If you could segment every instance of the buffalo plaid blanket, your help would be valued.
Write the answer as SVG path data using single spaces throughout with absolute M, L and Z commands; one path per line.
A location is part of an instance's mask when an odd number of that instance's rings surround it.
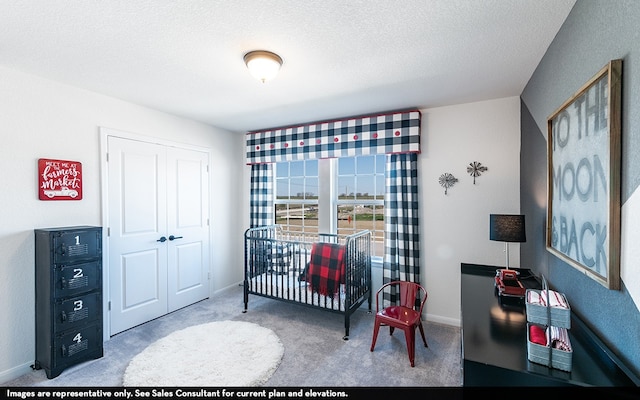
M 344 257 L 345 249 L 344 245 L 332 243 L 317 242 L 313 244 L 308 271 L 306 278 L 312 292 L 331 297 L 338 293 L 340 284 L 344 282 Z

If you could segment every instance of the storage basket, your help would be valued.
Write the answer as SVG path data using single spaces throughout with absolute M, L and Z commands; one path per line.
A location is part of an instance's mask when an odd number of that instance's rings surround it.
M 529 332 L 531 324 L 527 324 L 527 352 L 529 361 L 547 366 L 553 368 L 569 372 L 571 372 L 572 366 L 572 357 L 573 351 L 565 351 L 561 349 L 551 348 L 548 342 L 546 347 L 531 341 Z
M 554 307 L 549 307 L 537 304 L 529 303 L 529 291 L 537 292 L 540 296 L 542 291 L 533 289 L 527 289 L 525 296 L 525 305 L 527 322 L 543 325 L 549 325 L 569 329 L 571 328 L 571 317 L 570 306 L 564 294 L 560 293 L 559 294 L 568 306 L 568 308 Z

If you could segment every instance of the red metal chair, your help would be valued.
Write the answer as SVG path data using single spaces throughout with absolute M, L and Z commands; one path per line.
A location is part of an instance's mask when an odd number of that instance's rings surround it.
M 427 292 L 425 288 L 416 283 L 405 281 L 394 281 L 383 285 L 376 293 L 376 311 L 373 335 L 370 351 L 374 351 L 380 326 L 389 326 L 391 336 L 396 328 L 402 329 L 404 332 L 410 363 L 413 368 L 415 364 L 415 334 L 416 328 L 419 328 L 425 347 L 428 347 L 421 319 L 422 310 L 427 298 Z M 397 288 L 400 300 L 399 305 L 393 305 L 380 309 L 381 301 L 380 297 L 384 289 L 390 286 L 396 286 Z M 419 306 L 416 306 L 416 298 L 420 299 Z

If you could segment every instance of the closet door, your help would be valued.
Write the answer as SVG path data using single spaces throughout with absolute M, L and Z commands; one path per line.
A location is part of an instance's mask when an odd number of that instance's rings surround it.
M 209 289 L 209 231 L 208 154 L 188 149 L 168 148 L 167 189 L 168 223 L 168 311 L 171 312 L 208 297 Z
M 114 137 L 108 137 L 109 262 L 110 302 L 110 336 L 206 298 L 209 293 L 208 275 L 209 267 L 209 221 L 208 153 L 192 150 Z
M 110 335 L 115 334 L 165 314 L 167 310 L 168 299 L 167 290 L 167 263 L 168 245 L 160 239 L 166 237 L 167 215 L 166 188 L 166 149 L 160 145 L 113 137 L 109 137 L 108 141 L 109 265 Z

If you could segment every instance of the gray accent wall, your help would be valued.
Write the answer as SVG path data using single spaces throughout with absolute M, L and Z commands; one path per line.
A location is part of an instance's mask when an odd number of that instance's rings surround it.
M 623 283 L 621 290 L 609 290 L 545 250 L 546 214 L 546 123 L 549 116 L 612 59 L 622 59 L 622 148 L 621 199 L 623 206 L 640 184 L 640 0 L 578 0 L 576 4 L 532 76 L 521 96 L 521 211 L 527 218 L 527 243 L 521 244 L 521 260 L 525 260 L 540 274 L 544 275 L 553 289 L 565 293 L 574 312 L 582 318 L 598 335 L 636 374 L 640 376 L 640 312 Z M 633 268 L 640 272 L 640 260 L 632 260 Z

